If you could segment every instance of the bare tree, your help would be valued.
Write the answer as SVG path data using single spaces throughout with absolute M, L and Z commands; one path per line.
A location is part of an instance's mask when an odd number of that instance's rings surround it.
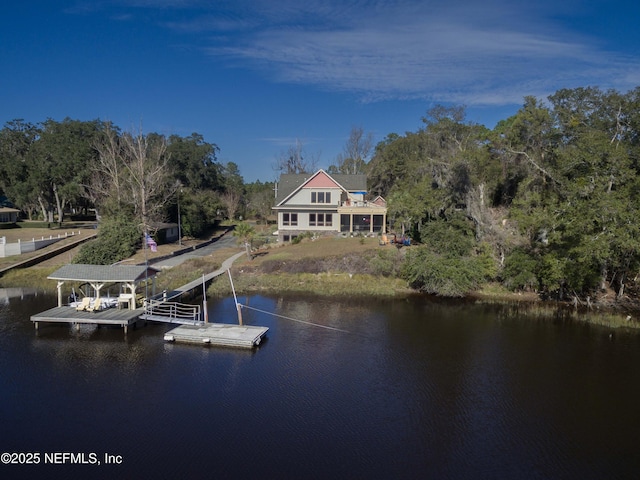
M 220 200 L 226 209 L 229 220 L 233 220 L 240 205 L 241 199 L 241 195 L 237 192 L 233 190 L 228 190 L 220 196 Z
M 140 131 L 136 133 L 126 133 L 121 137 L 125 176 L 124 179 L 125 185 L 130 195 L 135 215 L 140 219 L 144 231 L 148 230 L 149 222 L 162 220 L 163 207 L 170 200 L 177 187 L 174 181 L 170 178 L 168 166 L 169 156 L 166 151 L 167 146 L 165 137 L 157 135 L 151 136 L 145 135 Z
M 295 143 L 286 150 L 282 152 L 277 156 L 274 168 L 276 171 L 287 174 L 292 174 L 311 173 L 316 170 L 319 159 L 319 154 L 308 157 L 302 142 L 296 138 Z
M 98 152 L 98 159 L 91 173 L 89 184 L 85 185 L 85 195 L 96 208 L 96 215 L 99 221 L 102 209 L 108 201 L 117 212 L 124 203 L 123 164 L 122 151 L 118 132 L 108 123 L 100 140 L 94 142 L 92 146 Z
M 362 127 L 357 127 L 353 126 L 351 130 L 350 134 L 345 144 L 343 152 L 336 157 L 336 163 L 330 167 L 330 173 L 355 174 L 364 173 L 364 169 L 373 149 L 373 137 L 372 133 L 365 133 Z

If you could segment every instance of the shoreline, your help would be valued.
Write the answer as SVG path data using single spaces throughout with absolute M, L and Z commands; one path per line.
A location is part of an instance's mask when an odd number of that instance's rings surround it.
M 374 255 L 379 249 L 376 242 L 370 241 L 366 244 L 356 239 L 341 239 L 337 241 L 328 240 L 322 248 L 322 241 L 280 246 L 256 253 L 252 260 L 238 259 L 231 268 L 236 292 L 241 295 L 312 295 L 322 297 L 344 298 L 353 297 L 384 299 L 402 299 L 421 296 L 469 302 L 522 305 L 546 316 L 561 316 L 614 328 L 640 328 L 640 306 L 633 304 L 630 299 L 626 303 L 607 301 L 608 296 L 604 295 L 589 308 L 582 305 L 575 306 L 569 302 L 543 300 L 535 292 L 510 292 L 497 283 L 490 283 L 461 297 L 446 297 L 429 295 L 408 287 L 406 281 L 396 276 L 385 276 L 378 274 L 362 273 L 356 261 L 346 267 L 341 264 L 350 255 Z M 188 260 L 184 263 L 163 271 L 158 278 L 164 277 L 164 285 L 158 288 L 173 288 L 201 275 L 219 268 L 223 260 L 230 256 L 233 249 L 224 249 L 215 254 L 195 260 Z M 57 266 L 58 261 L 25 268 L 0 278 L 0 286 L 7 288 L 15 287 L 36 288 L 45 292 L 55 294 L 55 284 L 46 278 Z M 219 297 L 232 295 L 229 281 L 218 280 L 211 283 L 207 289 L 207 295 Z M 311 274 L 306 267 L 317 270 Z
M 267 274 L 247 271 L 247 263 L 231 267 L 236 295 L 308 295 L 323 298 L 332 297 L 338 299 L 355 298 L 385 300 L 400 300 L 418 297 L 466 302 L 522 306 L 528 314 L 563 320 L 572 320 L 583 323 L 613 328 L 640 329 L 640 322 L 636 319 L 640 314 L 637 310 L 617 308 L 610 306 L 595 305 L 590 310 L 583 306 L 576 308 L 570 303 L 544 300 L 532 293 L 528 294 L 479 290 L 459 298 L 429 295 L 408 288 L 403 280 L 360 274 L 346 274 L 324 273 L 319 274 L 301 273 L 289 273 Z M 31 288 L 52 295 L 56 295 L 56 289 L 52 282 L 46 278 L 52 269 L 43 267 L 31 267 L 24 270 L 8 282 L 4 278 L 0 279 L 0 288 Z M 207 296 L 221 298 L 233 295 L 230 282 L 224 280 L 224 276 L 208 285 Z M 175 266 L 167 271 L 168 275 L 182 277 L 186 271 L 193 270 L 187 266 Z

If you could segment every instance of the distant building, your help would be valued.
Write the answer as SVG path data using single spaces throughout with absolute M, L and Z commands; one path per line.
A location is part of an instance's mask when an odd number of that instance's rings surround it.
M 13 208 L 14 206 L 7 198 L 6 196 L 0 196 L 0 225 L 16 224 L 20 210 Z
M 179 241 L 179 227 L 177 223 L 153 223 L 149 226 L 153 232 L 156 232 L 154 236 L 158 238 L 156 238 L 159 244 L 163 244 L 174 243 Z
M 278 237 L 280 241 L 289 241 L 304 232 L 313 232 L 322 235 L 344 233 L 349 234 L 358 232 L 368 234 L 385 232 L 387 208 L 385 199 L 378 197 L 372 201 L 366 201 L 366 175 L 329 174 L 322 169 L 313 174 L 283 174 L 276 186 L 276 204 L 273 208 L 278 218 Z

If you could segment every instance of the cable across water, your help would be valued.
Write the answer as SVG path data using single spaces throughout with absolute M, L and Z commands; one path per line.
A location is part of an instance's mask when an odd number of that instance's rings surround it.
M 311 322 L 306 321 L 293 318 L 267 311 L 263 310 L 243 304 L 239 304 L 243 308 L 247 308 L 259 312 L 271 315 L 285 319 L 305 324 L 317 327 L 331 330 L 338 331 L 345 333 L 351 333 L 347 330 L 334 327 L 318 324 Z

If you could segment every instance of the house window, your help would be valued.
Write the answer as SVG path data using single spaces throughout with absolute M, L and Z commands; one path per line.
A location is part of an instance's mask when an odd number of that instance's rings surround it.
M 283 213 L 283 226 L 297 226 L 298 224 L 298 214 L 296 213 Z
M 320 213 L 316 214 L 312 212 L 309 216 L 309 226 L 332 226 L 332 214 L 326 214 Z
M 331 192 L 311 192 L 311 203 L 319 203 L 326 204 L 331 203 Z
M 332 226 L 332 219 L 333 215 L 331 214 L 325 214 L 325 226 Z

